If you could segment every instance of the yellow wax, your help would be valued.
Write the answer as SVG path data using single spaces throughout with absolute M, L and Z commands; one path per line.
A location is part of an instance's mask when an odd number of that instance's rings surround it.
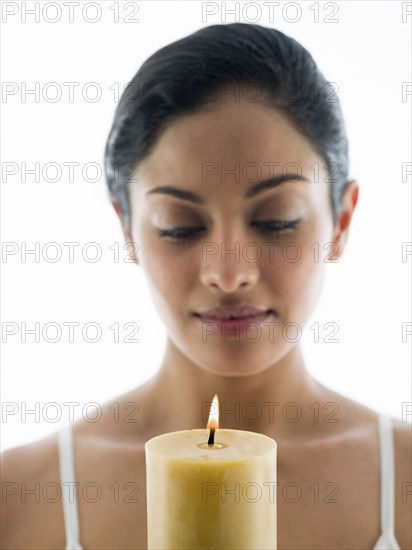
M 276 486 L 276 441 L 264 435 L 248 431 L 221 429 L 216 429 L 214 446 L 207 446 L 209 431 L 205 428 L 167 433 L 150 439 L 145 446 L 146 464 L 148 541 L 148 550 L 246 549 L 277 550 Z

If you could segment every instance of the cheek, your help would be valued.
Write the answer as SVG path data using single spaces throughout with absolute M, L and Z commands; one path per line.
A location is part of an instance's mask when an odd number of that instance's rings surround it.
M 285 305 L 290 304 L 302 303 L 309 298 L 313 289 L 316 289 L 322 277 L 323 269 L 323 265 L 319 263 L 314 262 L 312 250 L 304 249 L 300 242 L 298 245 L 294 242 L 281 245 L 279 252 L 273 263 L 267 263 L 265 268 L 272 283 L 272 287 L 276 290 Z
M 287 322 L 296 322 L 303 324 L 312 313 L 320 294 L 325 272 L 327 255 L 333 250 L 324 244 L 328 241 L 321 237 L 325 234 L 320 226 L 314 223 L 305 227 L 305 229 L 295 233 L 293 237 L 286 238 L 280 241 L 280 245 L 276 249 L 274 262 L 265 263 L 266 280 L 271 280 L 271 285 L 280 302 L 280 307 Z
M 310 242 L 305 246 L 301 245 L 301 255 L 300 260 L 294 263 L 288 263 L 288 277 L 291 282 L 291 286 L 290 290 L 292 298 L 295 302 L 299 300 L 299 308 L 306 311 L 312 307 L 318 296 L 321 288 L 325 270 L 325 264 L 321 261 L 316 261 L 315 258 L 317 247 L 316 243 Z
M 154 302 L 164 315 L 171 306 L 174 310 L 185 303 L 189 290 L 193 284 L 194 272 L 194 262 L 190 262 L 186 255 L 182 252 L 179 252 L 178 246 L 167 244 L 155 236 L 143 236 L 140 247 L 142 259 L 141 264 L 146 276 L 152 295 Z

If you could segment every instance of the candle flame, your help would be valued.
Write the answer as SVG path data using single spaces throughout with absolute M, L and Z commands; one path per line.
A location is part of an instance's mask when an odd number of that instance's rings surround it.
M 212 429 L 210 428 L 217 429 L 219 426 L 219 405 L 217 393 L 213 398 L 210 411 L 209 418 L 207 425 L 207 429 Z

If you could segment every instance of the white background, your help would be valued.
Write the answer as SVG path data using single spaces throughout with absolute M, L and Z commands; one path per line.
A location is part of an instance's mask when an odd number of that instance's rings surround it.
M 70 421 L 68 402 L 81 404 L 74 409 L 77 419 L 86 403 L 102 403 L 144 382 L 156 372 L 164 352 L 165 329 L 153 306 L 144 277 L 136 265 L 121 262 L 127 253 L 120 248 L 120 262 L 114 262 L 113 244 L 123 247 L 121 227 L 109 202 L 103 176 L 94 183 L 84 180 L 81 170 L 87 162 L 103 165 L 103 152 L 116 105 L 113 89 L 123 90 L 143 61 L 157 49 L 206 25 L 236 21 L 234 15 L 224 15 L 225 9 L 235 8 L 235 2 L 207 3 L 217 14 L 205 17 L 206 2 L 190 1 L 99 2 L 100 20 L 92 24 L 97 12 L 91 3 L 86 12 L 74 8 L 74 22 L 69 22 L 69 10 L 62 2 L 52 3 L 44 13 L 44 1 L 40 1 L 38 22 L 23 10 L 35 7 L 33 2 L 2 2 L 2 163 L 15 163 L 18 171 L 13 177 L 3 173 L 1 226 L 3 243 L 16 243 L 17 254 L 2 257 L 2 329 L 16 323 L 20 331 L 2 343 L 1 397 L 3 402 L 2 449 L 38 439 Z M 401 164 L 409 161 L 411 96 L 402 101 L 402 82 L 410 82 L 411 16 L 403 23 L 402 12 L 408 3 L 393 1 L 324 2 L 275 3 L 273 23 L 266 3 L 260 3 L 261 16 L 256 20 L 256 3 L 238 3 L 238 20 L 275 27 L 296 39 L 309 50 L 328 80 L 338 84 L 350 145 L 350 176 L 358 178 L 360 193 L 345 254 L 337 264 L 328 264 L 323 294 L 308 326 L 318 321 L 321 331 L 320 343 L 314 342 L 313 331 L 303 331 L 303 346 L 309 370 L 328 386 L 374 409 L 402 418 L 402 403 L 411 402 L 411 338 L 402 342 L 402 323 L 411 322 L 410 278 L 412 258 L 402 262 L 402 243 L 411 241 L 411 176 L 403 181 Z M 71 322 L 98 322 L 103 330 L 99 343 L 87 343 L 78 328 L 74 343 L 69 343 L 67 328 L 58 343 L 49 343 L 41 336 L 39 344 L 29 334 L 23 343 L 21 322 L 28 325 Z M 22 182 L 23 162 L 28 168 L 53 162 L 62 165 L 62 176 L 55 184 L 29 174 Z M 94 264 L 83 259 L 81 250 L 88 242 L 100 243 L 102 259 Z M 42 255 L 46 243 L 59 242 L 64 254 L 58 263 L 47 262 Z M 324 323 L 337 322 L 339 343 L 324 343 Z M 127 331 L 121 329 L 127 321 L 139 325 L 138 343 L 123 343 Z M 82 96 L 91 81 L 98 84 L 103 96 L 95 103 Z M 23 244 L 32 249 L 38 241 L 41 258 L 21 255 Z M 72 264 L 63 242 L 79 242 Z M 49 101 L 57 89 L 47 88 L 49 82 L 57 82 L 63 96 L 56 102 Z M 77 162 L 72 183 L 63 162 Z M 63 82 L 78 82 L 72 103 L 69 99 L 69 88 Z M 24 86 L 32 90 L 38 81 L 40 97 L 24 94 Z M 115 344 L 112 326 L 117 322 L 120 327 L 120 342 Z M 62 413 L 56 423 L 52 421 L 57 411 L 46 404 L 56 402 Z M 324 22 L 336 5 L 335 23 Z M 38 415 L 24 415 L 24 408 L 35 409 L 37 401 Z M 315 7 L 319 7 L 319 22 L 314 22 Z M 56 6 L 61 8 L 61 20 L 53 23 L 58 14 Z M 138 22 L 124 22 L 127 13 Z M 16 94 L 3 95 L 13 88 Z M 51 168 L 47 179 L 55 177 Z M 89 179 L 96 173 L 90 168 Z

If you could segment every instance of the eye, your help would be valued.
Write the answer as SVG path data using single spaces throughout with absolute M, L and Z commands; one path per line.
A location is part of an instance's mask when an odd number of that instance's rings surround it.
M 201 227 L 180 227 L 168 230 L 164 229 L 158 229 L 158 235 L 162 238 L 169 238 L 176 242 L 184 243 L 192 240 L 196 238 L 200 232 L 205 229 Z
M 283 232 L 284 230 L 297 228 L 300 224 L 301 220 L 297 219 L 295 220 L 273 220 L 253 222 L 252 225 L 256 227 L 263 232 L 267 233 L 271 233 L 278 234 Z
M 157 229 L 158 235 L 162 238 L 168 238 L 177 243 L 187 243 L 197 238 L 201 232 L 205 230 L 203 227 L 179 227 L 168 230 L 164 229 Z M 273 220 L 253 222 L 251 225 L 256 227 L 263 233 L 279 234 L 286 230 L 295 228 L 299 226 L 301 219 L 297 219 L 295 220 Z

